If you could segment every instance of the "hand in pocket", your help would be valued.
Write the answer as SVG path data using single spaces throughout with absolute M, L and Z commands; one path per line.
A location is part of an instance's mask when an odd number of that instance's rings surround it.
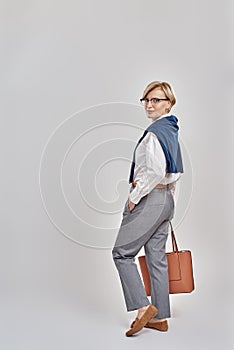
M 130 212 L 135 208 L 136 204 L 130 201 L 128 201 L 128 207 Z

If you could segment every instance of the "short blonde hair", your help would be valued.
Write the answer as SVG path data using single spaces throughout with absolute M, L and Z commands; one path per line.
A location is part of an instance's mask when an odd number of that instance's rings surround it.
M 170 101 L 171 103 L 171 107 L 169 108 L 169 112 L 176 103 L 176 98 L 172 87 L 168 82 L 154 81 L 150 83 L 149 83 L 145 89 L 143 93 L 142 99 L 145 99 L 148 93 L 152 91 L 153 89 L 157 88 L 161 88 L 165 95 Z

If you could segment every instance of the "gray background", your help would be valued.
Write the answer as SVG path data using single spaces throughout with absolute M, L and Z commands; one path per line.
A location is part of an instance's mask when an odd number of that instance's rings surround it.
M 233 179 L 231 131 L 233 125 L 231 108 L 233 44 L 232 30 L 233 12 L 230 1 L 57 1 L 2 1 L 0 5 L 1 21 L 1 113 L 2 117 L 1 140 L 1 212 L 1 314 L 0 341 L 2 349 L 89 349 L 94 346 L 115 349 L 138 349 L 149 346 L 169 348 L 173 345 L 193 349 L 231 349 L 231 323 L 233 286 L 230 269 L 233 226 L 231 222 Z M 58 125 L 76 112 L 93 106 L 112 102 L 137 103 L 145 86 L 152 80 L 166 80 L 174 86 L 178 102 L 174 111 L 181 123 L 180 137 L 187 146 L 193 169 L 193 192 L 191 202 L 183 220 L 176 230 L 181 248 L 192 249 L 196 287 L 193 294 L 171 296 L 172 315 L 169 332 L 165 334 L 146 329 L 132 339 L 126 338 L 124 334 L 135 314 L 126 312 L 118 276 L 112 261 L 110 249 L 96 249 L 83 246 L 64 236 L 50 221 L 43 205 L 38 181 L 40 161 L 46 142 Z M 142 112 L 142 125 L 149 125 Z M 81 117 L 79 125 L 87 125 Z M 137 141 L 137 135 L 130 135 L 131 139 Z M 126 185 L 120 192 L 126 194 Z M 128 163 L 124 171 L 128 173 Z

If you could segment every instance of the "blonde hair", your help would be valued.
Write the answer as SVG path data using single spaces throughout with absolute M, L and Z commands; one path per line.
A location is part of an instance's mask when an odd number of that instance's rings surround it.
M 149 83 L 145 89 L 143 93 L 142 99 L 146 98 L 147 94 L 156 88 L 161 88 L 161 89 L 164 93 L 166 97 L 170 100 L 171 104 L 170 108 L 167 109 L 170 111 L 172 107 L 176 104 L 176 98 L 172 87 L 168 82 L 154 81 L 150 83 Z

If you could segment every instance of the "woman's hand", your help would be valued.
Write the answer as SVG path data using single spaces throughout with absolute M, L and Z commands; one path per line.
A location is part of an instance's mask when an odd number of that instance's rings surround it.
M 128 205 L 130 212 L 133 210 L 136 204 L 132 202 L 129 200 Z

